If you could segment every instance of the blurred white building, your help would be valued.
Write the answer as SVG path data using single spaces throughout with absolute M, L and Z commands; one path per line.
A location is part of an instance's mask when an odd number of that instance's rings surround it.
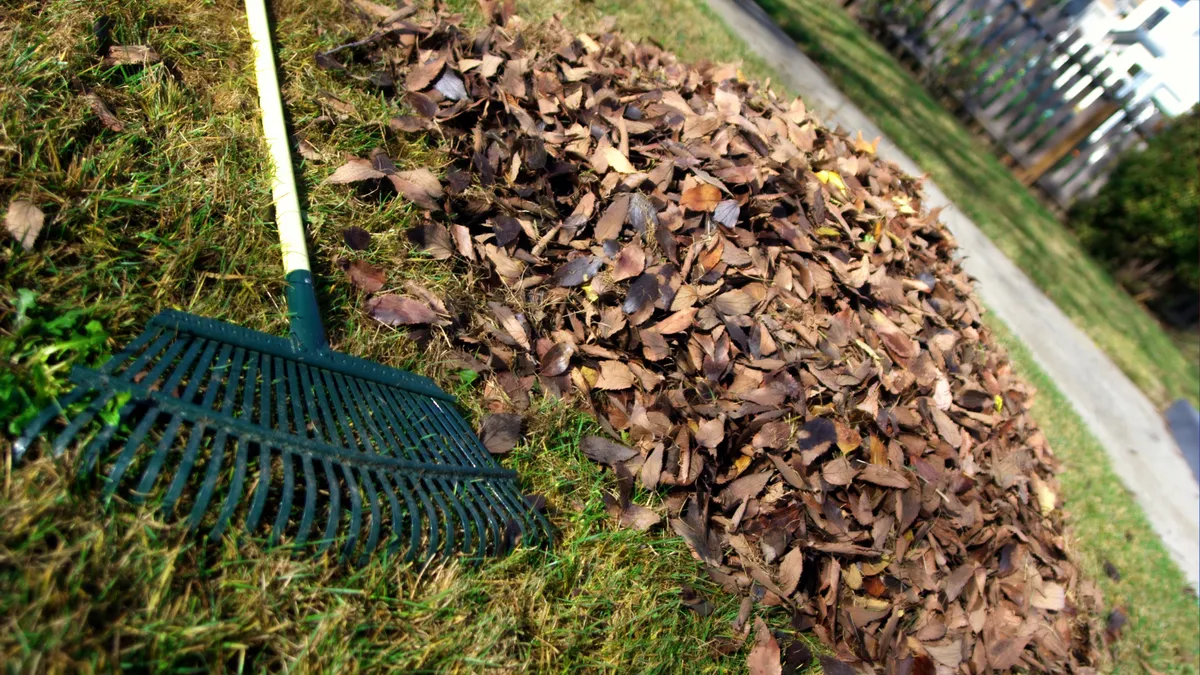
M 1084 40 L 1092 45 L 1095 53 L 1104 54 L 1099 70 L 1111 69 L 1114 80 L 1126 78 L 1137 92 L 1136 99 L 1152 98 L 1161 111 L 1169 115 L 1182 114 L 1200 101 L 1200 0 L 1093 0 L 1076 9 L 1074 27 L 1081 31 Z

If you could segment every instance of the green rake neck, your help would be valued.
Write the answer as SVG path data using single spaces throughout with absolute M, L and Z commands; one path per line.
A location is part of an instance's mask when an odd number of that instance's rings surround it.
M 290 324 L 290 333 L 293 341 L 300 350 L 321 354 L 329 353 L 329 346 L 320 316 L 320 311 L 315 291 L 312 273 L 306 269 L 296 269 L 286 275 L 287 289 L 287 301 Z

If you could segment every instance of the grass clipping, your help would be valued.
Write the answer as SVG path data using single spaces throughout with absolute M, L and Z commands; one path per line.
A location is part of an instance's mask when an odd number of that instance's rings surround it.
M 330 181 L 391 190 L 431 214 L 410 236 L 425 252 L 480 282 L 457 304 L 426 294 L 372 297 L 363 308 L 388 325 L 409 324 L 418 339 L 432 335 L 422 324 L 441 324 L 458 347 L 461 364 L 484 374 L 486 405 L 501 417 L 485 422 L 485 439 L 495 452 L 510 447 L 532 391 L 588 405 L 610 437 L 582 438 L 581 451 L 616 471 L 618 489 L 608 508 L 623 527 L 668 528 L 683 537 L 711 576 L 729 591 L 789 610 L 796 630 L 815 632 L 844 664 L 919 673 L 1029 669 L 1040 672 L 1087 671 L 1098 659 L 1093 617 L 1101 599 L 1066 552 L 1051 449 L 1026 412 L 1029 394 L 983 325 L 970 280 L 954 258 L 956 243 L 934 213 L 923 212 L 918 182 L 875 157 L 873 145 L 823 128 L 798 100 L 784 103 L 728 66 L 687 66 L 653 46 L 635 44 L 615 34 L 568 35 L 555 25 L 530 27 L 500 9 L 491 25 L 469 36 L 451 15 L 421 15 L 383 25 L 365 41 L 318 56 L 318 63 L 392 91 L 408 112 L 389 124 L 395 132 L 440 137 L 449 148 L 449 167 L 400 172 L 383 151 L 347 162 Z M 631 499 L 637 485 L 661 495 L 652 509 Z

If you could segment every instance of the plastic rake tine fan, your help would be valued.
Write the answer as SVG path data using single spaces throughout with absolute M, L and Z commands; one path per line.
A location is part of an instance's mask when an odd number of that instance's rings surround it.
M 454 399 L 426 378 L 330 350 L 326 340 L 313 287 L 288 144 L 264 0 L 247 0 L 264 128 L 275 174 L 273 197 L 287 278 L 291 336 L 290 340 L 181 312 L 165 311 L 152 318 L 145 332 L 96 370 L 76 368 L 69 375 L 76 388 L 38 414 L 14 445 L 14 459 L 20 458 L 43 431 L 55 456 L 77 446 L 80 474 L 107 469 L 102 487 L 106 499 L 124 483 L 133 502 L 165 489 L 161 509 L 170 515 L 186 494 L 194 495 L 186 519 L 191 530 L 206 525 L 209 537 L 220 537 L 238 512 L 244 512 L 247 532 L 269 524 L 271 544 L 288 534 L 296 546 L 319 541 L 318 554 L 342 539 L 341 558 L 364 561 L 386 541 L 388 551 L 411 560 L 459 552 L 478 557 L 506 552 L 518 537 L 531 546 L 550 542 L 549 522 L 526 502 L 516 484 L 516 474 L 497 465 L 457 410 Z

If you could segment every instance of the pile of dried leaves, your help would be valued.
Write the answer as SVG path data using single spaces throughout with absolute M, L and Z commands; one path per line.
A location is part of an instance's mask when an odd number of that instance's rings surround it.
M 976 673 L 1024 668 L 1044 672 L 1087 671 L 1096 659 L 1091 620 L 1098 596 L 1065 552 L 1052 453 L 1026 411 L 1028 393 L 980 321 L 980 307 L 955 256 L 955 242 L 934 213 L 923 213 L 918 183 L 875 157 L 872 144 L 824 129 L 798 100 L 784 103 L 728 66 L 687 66 L 657 48 L 612 35 L 569 35 L 556 26 L 525 27 L 502 8 L 488 8 L 495 24 L 467 35 L 454 17 L 357 4 L 378 11 L 379 29 L 368 38 L 317 57 L 325 69 L 374 69 L 367 81 L 395 95 L 409 113 L 390 120 L 396 132 L 431 135 L 449 147 L 450 167 L 400 172 L 383 151 L 346 163 L 328 178 L 333 183 L 363 182 L 389 186 L 431 215 L 411 236 L 428 254 L 480 279 L 478 312 L 457 312 L 420 287 L 368 298 L 364 309 L 385 324 L 441 324 L 458 345 L 463 363 L 486 375 L 490 417 L 481 433 L 495 452 L 512 448 L 531 390 L 588 404 L 610 437 L 582 438 L 582 452 L 615 470 L 620 488 L 609 509 L 625 527 L 652 528 L 665 518 L 726 590 L 791 610 L 796 630 L 811 630 L 838 655 L 825 661 L 826 672 Z M 779 672 L 780 660 L 808 650 L 780 649 L 764 626 L 750 655 L 755 672 Z M 351 279 L 369 293 L 382 289 L 380 272 L 361 262 L 347 264 Z M 635 484 L 665 492 L 664 506 L 653 510 L 629 500 Z M 353 247 L 367 245 L 364 231 L 345 233 Z

